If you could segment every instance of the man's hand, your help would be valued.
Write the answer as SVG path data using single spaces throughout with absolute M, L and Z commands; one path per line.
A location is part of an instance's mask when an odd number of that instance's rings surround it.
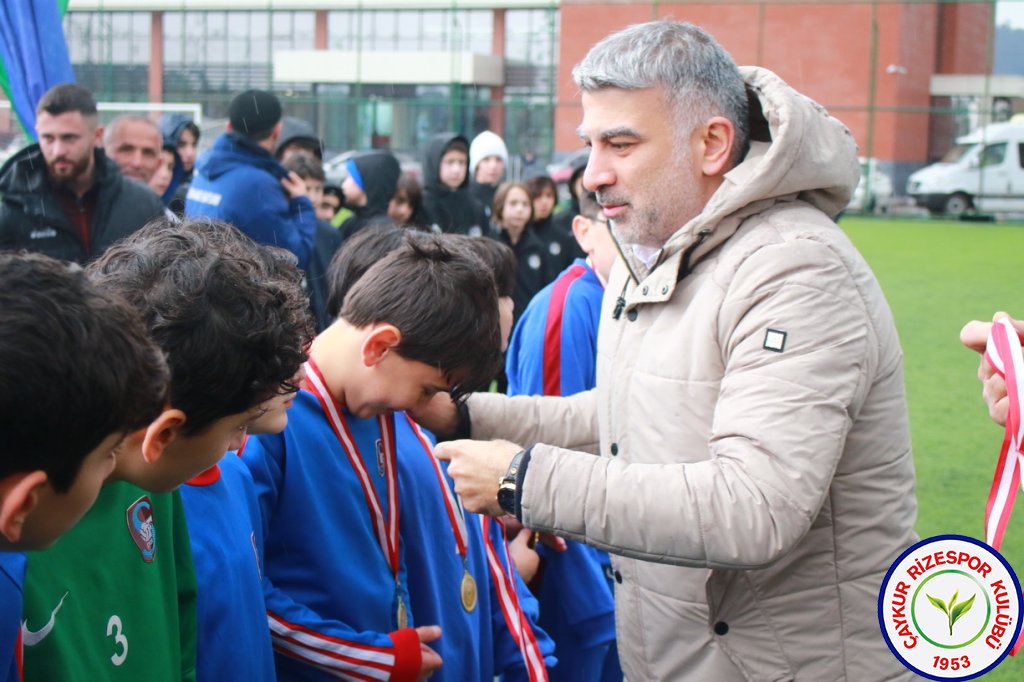
M 293 171 L 290 171 L 287 176 L 280 180 L 282 186 L 287 195 L 292 199 L 307 195 L 307 188 L 305 183 L 299 175 Z
M 513 457 L 523 449 L 518 445 L 504 440 L 486 441 L 459 440 L 441 443 L 435 449 L 435 453 L 439 459 L 450 462 L 447 473 L 455 480 L 455 491 L 461 497 L 465 507 L 472 512 L 498 516 L 504 513 L 497 501 L 497 493 L 500 481 L 504 476 Z
M 426 643 L 437 640 L 441 635 L 441 628 L 435 625 L 433 626 L 422 626 L 414 629 L 419 637 L 421 645 L 421 667 L 417 679 L 418 682 L 429 678 L 443 663 L 441 657 L 430 647 Z
M 982 355 L 979 365 L 978 378 L 983 384 L 982 395 L 988 407 L 990 416 L 996 423 L 1005 426 L 1009 405 L 1006 386 L 1004 380 L 985 359 L 984 354 L 992 323 L 976 321 L 971 321 L 961 330 L 960 337 L 962 343 L 968 348 L 974 350 Z M 1024 322 L 1012 319 L 1007 313 L 1000 311 L 993 316 L 993 321 L 1008 317 L 1013 327 L 1020 336 L 1024 335 Z
M 439 392 L 430 400 L 409 411 L 410 416 L 419 424 L 440 437 L 450 436 L 455 433 L 458 427 L 458 420 L 456 407 L 450 395 L 444 392 Z

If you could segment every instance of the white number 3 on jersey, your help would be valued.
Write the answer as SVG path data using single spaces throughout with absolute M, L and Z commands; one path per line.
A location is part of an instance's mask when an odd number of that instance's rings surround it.
M 116 666 L 121 666 L 126 659 L 128 651 L 128 642 L 123 633 L 123 628 L 121 620 L 118 615 L 112 615 L 107 624 L 106 635 L 114 637 L 115 646 L 120 647 L 120 652 L 114 653 L 111 657 L 111 662 Z

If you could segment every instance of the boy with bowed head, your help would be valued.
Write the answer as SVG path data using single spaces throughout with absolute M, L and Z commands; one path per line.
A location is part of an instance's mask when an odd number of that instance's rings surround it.
M 140 316 L 119 297 L 89 282 L 82 269 L 39 254 L 1 253 L 0 258 L 0 384 L 9 388 L 0 393 L 0 432 L 4 435 L 0 458 L 0 610 L 6 617 L 0 624 L 0 680 L 20 680 L 20 622 L 26 555 L 18 550 L 46 548 L 77 523 L 95 501 L 101 487 L 114 468 L 120 445 L 128 433 L 146 425 L 159 413 L 166 397 L 168 370 L 162 353 L 149 337 Z
M 26 680 L 179 680 L 193 677 L 196 666 L 196 580 L 180 495 L 175 490 L 181 483 L 212 467 L 228 449 L 238 449 L 249 425 L 263 413 L 263 403 L 273 397 L 302 365 L 308 333 L 304 324 L 294 324 L 296 301 L 304 312 L 302 299 L 286 292 L 295 285 L 282 276 L 287 254 L 257 246 L 232 226 L 214 221 L 159 219 L 113 247 L 89 267 L 89 277 L 97 286 L 122 295 L 143 319 L 150 336 L 165 353 L 171 374 L 167 401 L 149 424 L 129 433 L 119 451 L 111 482 L 104 486 L 94 507 L 55 548 L 30 556 L 25 590 L 24 631 Z M 103 561 L 95 561 L 97 538 L 103 538 Z

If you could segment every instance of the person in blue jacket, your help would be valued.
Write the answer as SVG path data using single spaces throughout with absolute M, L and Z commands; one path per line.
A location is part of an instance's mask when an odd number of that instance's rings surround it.
M 243 458 L 252 473 L 261 514 L 267 611 L 279 679 L 422 679 L 444 663 L 431 644 L 443 634 L 437 624 L 420 622 L 410 611 L 410 577 L 401 527 L 403 520 L 396 453 L 422 449 L 419 432 L 402 411 L 422 405 L 441 390 L 459 394 L 490 379 L 500 362 L 497 294 L 490 274 L 476 258 L 448 245 L 437 236 L 417 235 L 373 265 L 347 293 L 338 319 L 315 339 L 311 347 L 305 389 L 297 394 L 284 432 L 249 439 Z
M 288 249 L 297 256 L 300 268 L 307 268 L 314 241 L 316 217 L 312 203 L 306 195 L 306 184 L 294 173 L 289 173 L 272 155 L 281 133 L 281 104 L 275 95 L 259 90 L 249 90 L 235 97 L 230 104 L 227 131 L 216 140 L 213 147 L 198 159 L 191 186 L 186 196 L 185 215 L 189 217 L 204 216 L 229 222 L 257 242 Z
M 443 633 L 433 646 L 445 664 L 430 677 L 437 681 L 491 680 L 500 675 L 505 682 L 545 679 L 546 669 L 555 665 L 554 644 L 537 624 L 539 606 L 510 559 L 501 523 L 462 510 L 445 465 L 433 455 L 434 436 L 408 420 L 416 439 L 405 441 L 410 447 L 397 449 L 397 463 L 401 537 L 406 565 L 411 614 L 415 622 L 440 624 Z M 379 227 L 361 232 L 347 242 L 330 268 L 330 301 L 335 314 L 342 307 L 347 292 L 371 266 L 403 243 L 407 230 L 395 227 Z M 491 254 L 508 249 L 487 237 L 445 236 L 477 254 L 490 270 L 494 270 Z M 508 298 L 515 267 L 500 260 L 502 273 L 495 276 L 500 301 Z M 501 315 L 502 348 L 512 328 Z
M 580 197 L 581 214 L 573 218 L 573 233 L 587 257 L 577 259 L 532 299 L 515 327 L 506 358 L 510 395 L 545 395 L 566 396 L 591 389 L 596 385 L 596 342 L 604 285 L 618 252 L 594 193 Z M 567 682 L 589 682 L 602 679 L 623 679 L 615 650 L 615 624 L 608 554 L 579 543 L 569 542 L 565 552 L 554 552 L 538 544 L 542 562 L 538 576 L 531 582 L 541 606 L 540 624 L 555 640 L 560 663 L 552 672 L 552 679 Z

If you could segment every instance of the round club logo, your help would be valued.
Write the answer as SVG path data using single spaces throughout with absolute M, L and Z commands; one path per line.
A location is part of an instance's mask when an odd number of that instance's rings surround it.
M 1021 631 L 1021 587 L 1012 569 L 1002 556 L 986 544 L 966 536 L 944 535 L 923 540 L 905 551 L 888 570 L 879 595 L 878 616 L 883 636 L 895 656 L 913 672 L 933 680 L 967 680 L 980 676 L 995 667 L 1011 650 Z

